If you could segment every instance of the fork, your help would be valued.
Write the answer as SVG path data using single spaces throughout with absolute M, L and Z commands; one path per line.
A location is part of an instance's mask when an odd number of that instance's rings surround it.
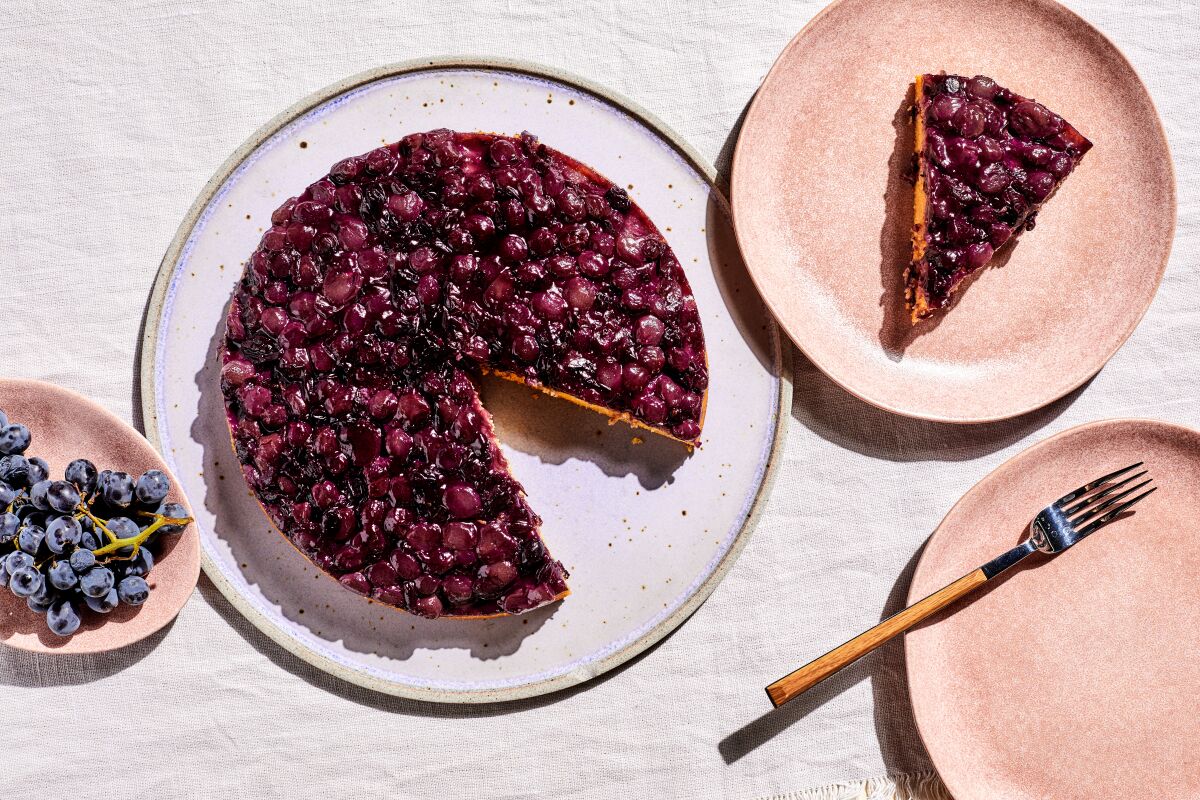
M 889 617 L 877 625 L 766 687 L 766 691 L 774 707 L 778 708 L 883 644 L 953 603 L 1037 551 L 1053 556 L 1064 551 L 1085 537 L 1111 522 L 1157 489 L 1153 486 L 1130 498 L 1153 481 L 1149 478 L 1132 486 L 1127 485 L 1147 475 L 1147 470 L 1113 481 L 1142 466 L 1144 462 L 1138 462 L 1087 483 L 1062 497 L 1038 513 L 1031 523 L 1028 538 L 1013 548 L 923 599 Z

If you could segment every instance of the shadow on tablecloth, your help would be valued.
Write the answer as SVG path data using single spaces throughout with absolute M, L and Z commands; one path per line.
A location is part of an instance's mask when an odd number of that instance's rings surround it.
M 882 757 L 889 775 L 929 772 L 932 766 L 918 736 L 909 699 L 902 639 L 896 639 L 851 665 L 785 706 L 768 712 L 729 735 L 719 743 L 718 749 L 726 764 L 733 764 L 845 691 L 870 678 L 876 712 L 874 720 Z M 921 553 L 920 549 L 903 569 L 889 594 L 880 618 L 884 619 L 903 608 L 915 568 Z
M 81 685 L 102 681 L 138 663 L 156 649 L 175 624 L 173 619 L 166 626 L 140 641 L 109 652 L 90 654 L 43 654 L 24 651 L 0 645 L 0 687 L 42 688 Z
M 309 664 L 280 646 L 260 631 L 241 614 L 216 587 L 206 575 L 202 574 L 197 586 L 205 601 L 244 639 L 261 654 L 281 668 L 320 690 L 365 707 L 394 714 L 453 719 L 487 717 L 518 713 L 553 704 L 607 682 L 636 665 L 672 637 L 675 631 L 632 659 L 582 684 L 548 694 L 525 699 L 493 703 L 461 704 L 428 702 L 388 695 L 347 682 Z

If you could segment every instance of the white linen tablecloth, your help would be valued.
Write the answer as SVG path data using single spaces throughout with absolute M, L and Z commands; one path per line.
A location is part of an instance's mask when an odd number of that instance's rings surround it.
M 0 714 L 6 732 L 0 798 L 35 791 L 47 797 L 259 798 L 330 797 L 708 797 L 752 798 L 941 797 L 911 720 L 900 648 L 895 642 L 779 713 L 770 714 L 761 687 L 807 658 L 859 631 L 902 603 L 920 545 L 955 500 L 1002 460 L 1056 431 L 1107 416 L 1149 416 L 1200 425 L 1200 118 L 1200 7 L 1195 0 L 1070 0 L 1069 5 L 1118 42 L 1146 80 L 1166 123 L 1179 178 L 1179 227 L 1171 263 L 1157 298 L 1137 332 L 1093 382 L 1045 410 L 1005 423 L 959 428 L 908 420 L 868 407 L 837 388 L 802 357 L 795 358 L 795 397 L 784 462 L 759 526 L 731 574 L 689 622 L 646 656 L 579 689 L 530 701 L 490 707 L 440 707 L 373 694 L 317 672 L 273 644 L 239 616 L 206 579 L 169 630 L 127 650 L 99 657 L 36 657 L 0 647 Z M 652 110 L 720 167 L 726 168 L 738 119 L 778 52 L 824 2 L 545 1 L 421 2 L 359 0 L 295 2 L 10 0 L 0 12 L 0 55 L 6 98 L 0 124 L 0 352 L 4 374 L 50 380 L 85 393 L 139 425 L 136 373 L 140 322 L 156 268 L 186 210 L 217 166 L 260 124 L 308 93 L 366 68 L 414 57 L 451 54 L 518 57 L 577 73 L 620 91 Z M 853 495 L 861 514 L 852 526 L 843 504 Z

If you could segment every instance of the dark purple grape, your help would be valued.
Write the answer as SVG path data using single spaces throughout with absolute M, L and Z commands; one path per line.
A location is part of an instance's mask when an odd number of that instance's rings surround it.
M 1040 104 L 1033 101 L 1026 100 L 1016 104 L 1010 112 L 1010 125 L 1018 135 L 1045 139 L 1053 136 L 1063 129 L 1063 120 Z
M 101 474 L 98 489 L 102 500 L 112 507 L 126 508 L 132 503 L 134 496 L 134 480 L 127 472 L 106 472 Z
M 980 191 L 990 194 L 996 194 L 1008 186 L 1012 179 L 1008 171 L 1002 163 L 991 163 L 981 170 L 976 181 L 976 185 Z
M 46 499 L 50 509 L 60 514 L 68 514 L 74 512 L 79 505 L 81 498 L 80 492 L 74 484 L 64 480 L 65 481 L 52 481 L 47 490 Z
M 0 454 L 7 454 L 18 455 L 24 453 L 31 443 L 31 433 L 27 427 L 18 423 L 10 423 L 0 429 Z
M 116 586 L 119 602 L 132 606 L 141 606 L 149 598 L 150 590 L 149 586 L 142 576 L 127 575 Z
M 1025 189 L 1034 202 L 1040 202 L 1046 199 L 1053 190 L 1055 185 L 1054 178 L 1050 173 L 1042 171 L 1033 171 L 1028 174 L 1025 185 Z
M 482 504 L 478 494 L 475 489 L 463 483 L 452 483 L 446 487 L 444 494 L 444 503 L 451 516 L 460 519 L 471 518 L 478 514 L 482 508 Z
M 110 613 L 119 604 L 119 600 L 116 588 L 114 587 L 97 596 L 93 596 L 84 594 L 83 599 L 86 605 L 95 613 L 104 614 Z
M 23 487 L 31 484 L 29 463 L 25 456 L 17 454 L 0 456 L 0 481 L 15 487 Z M 40 479 L 45 481 L 45 475 Z M 36 484 L 41 481 L 31 481 Z
M 982 100 L 991 100 L 997 92 L 998 88 L 994 80 L 985 76 L 976 76 L 968 81 L 966 87 L 968 93 Z
M 80 523 L 74 518 L 70 516 L 62 516 L 54 519 L 49 523 L 46 529 L 45 543 L 50 552 L 60 555 L 79 544 L 83 533 Z
M 954 137 L 947 142 L 948 159 L 953 166 L 961 168 L 969 168 L 977 165 L 981 157 L 982 149 L 980 145 L 968 138 Z
M 74 588 L 78 585 L 78 575 L 67 561 L 57 561 L 52 564 L 47 572 L 47 578 L 50 584 L 56 589 L 63 591 L 68 591 Z
M 87 459 L 76 459 L 69 463 L 64 472 L 64 479 L 74 484 L 82 494 L 91 494 L 96 488 L 98 474 L 95 465 Z M 240 362 L 244 365 L 248 362 Z M 226 373 L 223 371 L 223 378 Z
M 9 571 L 8 587 L 16 597 L 24 599 L 31 597 L 42 589 L 45 582 L 43 575 L 35 569 L 33 565 L 27 565 Z
M 967 249 L 967 264 L 970 269 L 975 270 L 981 268 L 990 261 L 994 251 L 992 246 L 985 242 L 970 245 Z
M 81 574 L 92 568 L 97 563 L 93 552 L 85 545 L 73 551 L 69 559 L 70 567 L 77 573 Z
M 81 624 L 81 620 L 73 604 L 68 599 L 57 599 L 49 606 L 47 612 L 47 624 L 50 630 L 55 634 L 62 637 L 68 637 L 77 631 Z
M 964 137 L 973 137 L 978 136 L 984 132 L 986 121 L 985 113 L 973 103 L 969 103 L 962 106 L 953 116 L 952 123 L 955 129 Z

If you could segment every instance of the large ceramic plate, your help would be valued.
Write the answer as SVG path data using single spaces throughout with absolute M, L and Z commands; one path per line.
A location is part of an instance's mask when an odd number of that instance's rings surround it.
M 388 68 L 350 79 L 298 104 L 262 129 L 228 161 L 199 198 L 162 265 L 144 335 L 143 384 L 146 426 L 196 502 L 206 572 L 237 608 L 282 646 L 337 676 L 382 691 L 436 701 L 487 701 L 533 695 L 580 683 L 630 658 L 680 624 L 714 588 L 746 540 L 791 397 L 781 374 L 780 340 L 743 270 L 722 199 L 711 187 L 712 172 L 697 155 L 645 112 L 586 83 L 517 65 L 427 61 Z M 275 206 L 325 173 L 335 161 L 413 132 L 437 127 L 518 133 L 526 129 L 624 185 L 662 230 L 688 272 L 702 315 L 710 356 L 711 387 L 702 449 L 694 453 L 660 436 L 639 437 L 632 429 L 510 383 L 484 383 L 484 402 L 495 415 L 505 454 L 544 522 L 544 537 L 573 575 L 567 600 L 516 618 L 477 621 L 417 619 L 348 592 L 318 570 L 271 529 L 250 495 L 231 453 L 216 370 L 222 321 L 231 290 Z
M 1026 533 L 1030 519 L 1047 503 L 1100 474 L 1144 460 L 1159 490 L 1130 514 L 1052 560 L 1035 555 L 948 615 L 908 634 L 906 645 L 908 677 L 917 727 L 936 767 L 956 800 L 1114 800 L 1200 797 L 1200 762 L 1194 757 L 1200 726 L 1193 699 L 1200 694 L 1200 543 L 1194 533 L 1200 508 L 1200 432 L 1155 421 L 1121 420 L 1093 423 L 1060 434 L 1018 455 L 981 481 L 951 511 L 928 542 L 915 573 L 909 602 L 917 600 L 1016 544 Z
M 161 538 L 155 549 L 156 562 L 147 579 L 153 589 L 146 603 L 136 608 L 122 605 L 104 617 L 84 610 L 82 627 L 69 638 L 57 637 L 47 629 L 44 615 L 36 615 L 7 590 L 0 591 L 0 643 L 30 652 L 80 654 L 104 652 L 129 645 L 157 632 L 173 620 L 193 592 L 201 568 L 196 525 L 191 525 L 177 536 Z M 6 411 L 11 421 L 25 424 L 32 432 L 32 444 L 27 455 L 46 458 L 53 478 L 61 478 L 63 469 L 75 458 L 88 457 L 101 469 L 115 469 L 138 475 L 148 469 L 169 469 L 147 440 L 108 410 L 74 392 L 42 381 L 0 379 L 0 408 Z M 187 505 L 177 481 L 173 476 L 171 500 Z
M 784 329 L 821 370 L 860 398 L 899 414 L 951 422 L 979 422 L 1016 416 L 1059 398 L 1094 375 L 1130 335 L 1153 298 L 1166 264 L 1175 222 L 1175 186 L 1165 136 L 1150 97 L 1134 70 L 1114 45 L 1085 21 L 1051 0 L 839 0 L 820 14 L 786 47 L 755 97 L 736 147 L 731 195 L 737 233 L 750 273 Z M 940 71 L 985 75 L 1060 112 L 1096 144 L 1039 215 L 1037 228 L 1000 252 L 999 264 L 981 272 L 949 311 L 912 328 L 903 307 L 901 275 L 910 253 L 912 185 L 900 176 L 912 161 L 912 131 L 906 114 L 914 74 Z

